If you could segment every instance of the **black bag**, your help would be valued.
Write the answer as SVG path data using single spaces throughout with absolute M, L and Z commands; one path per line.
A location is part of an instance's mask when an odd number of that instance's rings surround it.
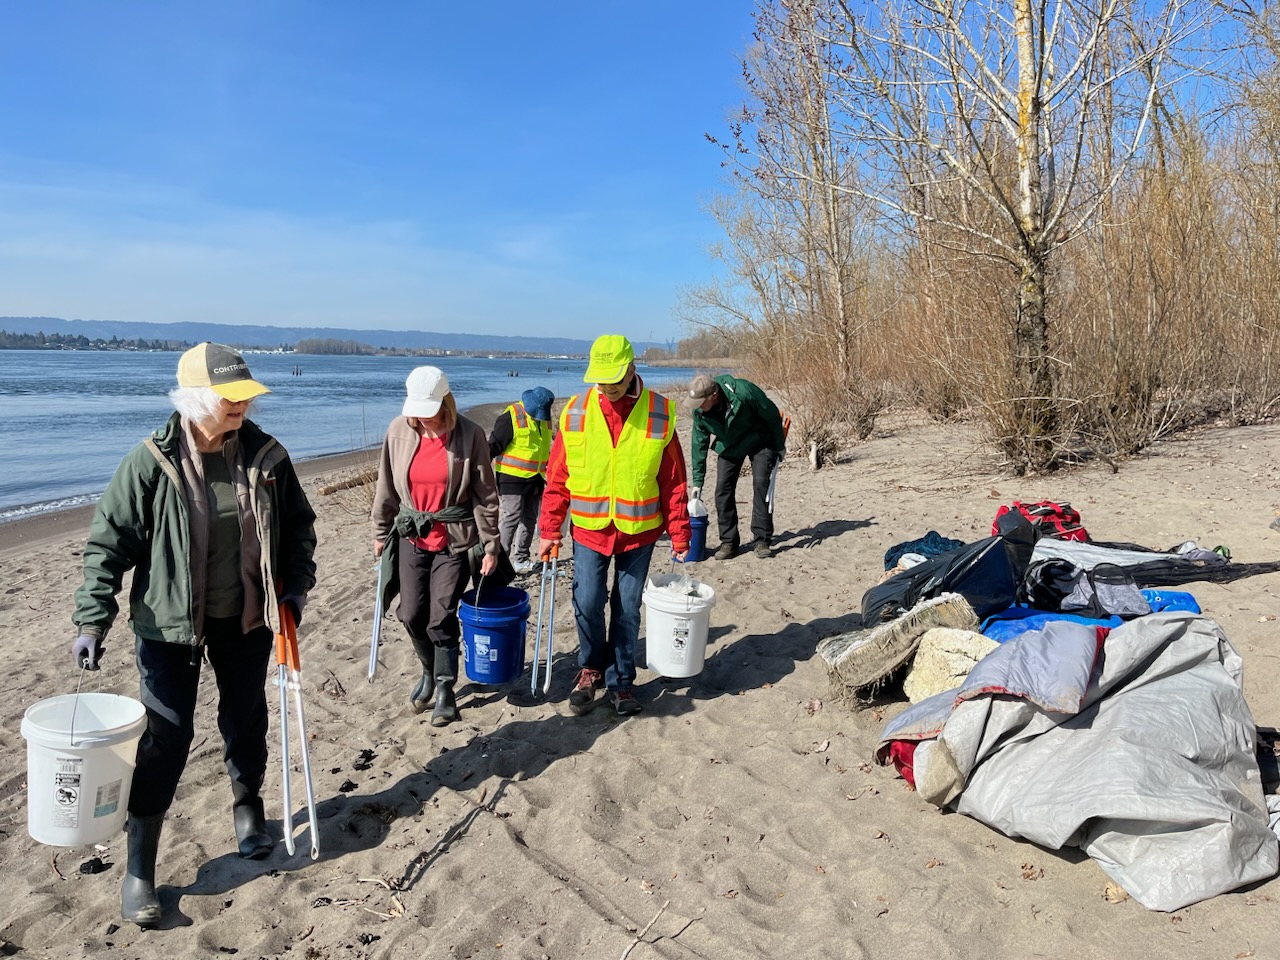
M 1064 559 L 1049 559 L 1032 564 L 1025 577 L 1021 599 L 1033 608 L 1049 612 L 1061 612 L 1094 619 L 1103 619 L 1115 616 L 1127 619 L 1152 613 L 1151 608 L 1128 570 L 1117 564 L 1101 563 L 1088 570 L 1078 567 Z
M 861 606 L 863 625 L 868 628 L 893 620 L 921 602 L 948 593 L 957 593 L 964 597 L 980 619 L 1013 605 L 1017 598 L 1035 541 L 1035 528 L 1019 514 L 1001 535 L 986 538 L 945 553 L 910 568 L 869 589 L 863 596 Z

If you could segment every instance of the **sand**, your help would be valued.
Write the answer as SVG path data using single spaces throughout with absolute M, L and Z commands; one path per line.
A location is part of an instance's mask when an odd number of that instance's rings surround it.
M 118 918 L 124 835 L 98 849 L 43 847 L 27 835 L 26 744 L 18 730 L 25 708 L 41 698 L 74 692 L 78 680 L 68 650 L 86 518 L 46 520 L 19 542 L 0 526 L 0 632 L 8 665 L 0 674 L 4 774 L 0 800 L 0 865 L 6 877 L 0 924 L 5 953 L 36 957 L 544 958 L 927 957 L 1263 957 L 1280 955 L 1280 883 L 1275 880 L 1167 914 L 1107 899 L 1108 878 L 1078 851 L 1047 851 L 928 805 L 870 754 L 884 721 L 908 705 L 900 690 L 888 689 L 878 704 L 853 711 L 830 704 L 818 640 L 859 626 L 860 595 L 880 577 L 887 548 L 933 530 L 963 541 L 986 536 L 998 506 L 1016 499 L 1067 499 L 1095 538 L 1167 547 L 1185 540 L 1228 545 L 1239 562 L 1280 558 L 1280 535 L 1268 528 L 1280 502 L 1280 426 L 1217 430 L 1156 446 L 1115 473 L 1105 466 L 1029 479 L 1004 475 L 964 429 L 897 414 L 834 466 L 812 474 L 799 456 L 784 462 L 779 483 L 776 556 L 704 562 L 689 569 L 717 591 L 705 670 L 693 680 L 663 680 L 642 668 L 637 693 L 645 712 L 620 722 L 605 705 L 579 719 L 565 708 L 576 648 L 567 575 L 559 585 L 552 691 L 547 701 L 527 695 L 528 673 L 511 689 L 462 689 L 462 721 L 439 731 L 405 709 L 417 662 L 398 622 L 386 620 L 377 680 L 365 682 L 374 599 L 368 525 L 356 496 L 316 492 L 342 472 L 310 472 L 305 482 L 319 515 L 319 578 L 301 629 L 303 684 L 320 826 L 321 858 L 311 862 L 301 777 L 293 775 L 297 855 L 280 846 L 263 862 L 237 859 L 209 675 L 202 686 L 196 743 L 162 838 L 157 879 L 167 918 L 157 930 L 140 930 Z M 1260 726 L 1280 726 L 1280 693 L 1273 680 L 1280 646 L 1279 574 L 1188 587 L 1246 659 L 1246 696 Z M 85 687 L 137 696 L 137 677 L 123 620 Z M 272 738 L 266 797 L 276 836 L 281 826 L 276 693 L 271 686 Z M 750 490 L 739 490 L 745 539 Z M 95 856 L 108 866 L 101 873 L 80 872 Z

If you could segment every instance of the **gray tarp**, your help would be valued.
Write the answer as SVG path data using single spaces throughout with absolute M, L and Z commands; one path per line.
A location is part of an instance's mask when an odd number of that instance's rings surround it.
M 891 740 L 919 741 L 913 763 L 917 788 L 924 799 L 969 815 L 1012 837 L 1021 837 L 1050 848 L 1078 845 L 1137 900 L 1151 909 L 1172 910 L 1274 875 L 1280 863 L 1280 844 L 1271 829 L 1255 751 L 1256 727 L 1242 694 L 1240 658 L 1215 621 L 1183 612 L 1147 615 L 1111 630 L 1099 652 L 1094 627 L 1062 621 L 1012 639 L 983 659 L 960 688 L 928 698 L 887 724 L 876 754 L 884 763 Z

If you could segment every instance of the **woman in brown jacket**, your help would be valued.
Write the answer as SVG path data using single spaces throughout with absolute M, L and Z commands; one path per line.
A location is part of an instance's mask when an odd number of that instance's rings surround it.
M 489 575 L 496 569 L 499 546 L 498 517 L 499 497 L 483 428 L 459 415 L 444 372 L 434 366 L 415 368 L 406 380 L 407 396 L 400 415 L 389 424 L 383 443 L 372 512 L 374 555 L 383 559 L 383 582 L 398 577 L 400 600 L 398 616 L 405 626 L 424 671 L 409 695 L 413 711 L 419 714 L 432 704 L 432 726 L 445 726 L 459 718 L 453 689 L 458 677 L 460 630 L 457 609 L 471 572 L 470 555 L 483 551 L 479 559 L 480 574 Z

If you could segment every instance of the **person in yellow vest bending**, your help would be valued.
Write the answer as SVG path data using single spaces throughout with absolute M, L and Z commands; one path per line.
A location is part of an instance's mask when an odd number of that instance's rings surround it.
M 496 420 L 488 439 L 500 496 L 499 536 L 502 547 L 510 555 L 517 573 L 529 573 L 535 565 L 530 556 L 530 547 L 540 507 L 552 437 L 551 408 L 555 398 L 548 388 L 539 386 L 522 393 L 521 400 L 506 407 Z
M 673 557 L 683 561 L 690 543 L 685 462 L 680 442 L 675 441 L 675 403 L 645 387 L 635 370 L 633 345 L 622 335 L 603 335 L 594 341 L 584 382 L 595 386 L 572 398 L 560 414 L 559 429 L 552 446 L 540 519 L 539 556 L 546 556 L 560 541 L 565 516 L 573 519 L 573 606 L 579 641 L 579 671 L 569 698 L 569 711 L 579 716 L 593 708 L 599 689 L 605 688 L 618 716 L 636 714 L 642 709 L 632 690 L 636 675 L 635 654 L 640 625 L 642 596 L 655 544 L 665 530 L 670 536 Z M 607 582 L 610 562 L 615 569 L 612 590 Z M 606 601 L 611 612 L 606 630 Z

